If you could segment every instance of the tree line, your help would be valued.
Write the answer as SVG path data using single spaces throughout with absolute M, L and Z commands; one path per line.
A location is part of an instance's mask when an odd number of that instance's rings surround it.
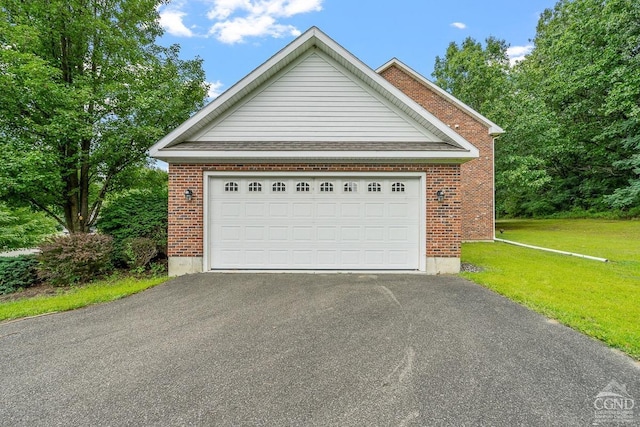
M 469 37 L 460 44 L 450 43 L 444 56 L 436 58 L 433 76 L 437 84 L 504 128 L 506 132 L 496 142 L 496 202 L 499 216 L 539 216 L 569 211 L 600 212 L 615 209 L 633 215 L 640 215 L 640 2 L 632 0 L 561 0 L 552 8 L 544 11 L 539 19 L 531 53 L 514 66 L 510 65 L 507 53 L 508 43 L 490 36 L 483 44 Z
M 180 60 L 180 47 L 160 47 L 155 40 L 162 34 L 157 8 L 164 0 L 50 0 L 39 2 L 3 0 L 0 6 L 0 196 L 3 211 L 26 206 L 43 212 L 72 233 L 89 231 L 94 226 L 109 195 L 135 186 L 151 145 L 204 105 L 207 89 L 201 58 Z M 533 216 L 573 210 L 598 211 L 616 209 L 640 215 L 640 3 L 635 0 L 562 0 L 540 16 L 532 52 L 516 66 L 510 66 L 506 42 L 489 36 L 483 44 L 468 37 L 462 44 L 450 43 L 445 56 L 436 58 L 434 75 L 436 83 L 507 130 L 496 142 L 496 194 L 498 215 Z M 0 221 L 27 223 L 9 211 L 0 213 Z

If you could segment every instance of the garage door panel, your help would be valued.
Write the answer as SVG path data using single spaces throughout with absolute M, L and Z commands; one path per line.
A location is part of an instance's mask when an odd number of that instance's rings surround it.
M 248 241 L 252 241 L 261 242 L 265 240 L 266 233 L 264 226 L 244 226 L 245 234 L 245 239 Z
M 242 263 L 251 267 L 244 267 L 247 268 L 256 268 L 257 266 L 261 266 L 265 264 L 266 260 L 265 258 L 265 254 L 263 250 L 253 250 L 249 249 L 245 251 L 245 258 Z M 236 267 L 240 268 L 242 265 L 239 264 Z
M 270 241 L 287 241 L 289 238 L 289 228 L 285 226 L 273 226 L 268 228 L 269 232 L 268 235 Z
M 242 251 L 240 250 L 230 250 L 226 249 L 228 250 L 222 250 L 221 253 L 221 258 L 222 262 L 223 262 L 230 265 L 239 265 L 241 262 Z
M 269 263 L 275 267 L 284 267 L 288 266 L 289 262 L 289 250 L 269 250 Z
M 241 241 L 242 237 L 241 235 L 242 231 L 242 227 L 238 226 L 222 226 L 221 238 L 223 242 L 237 242 Z
M 405 250 L 389 250 L 388 253 L 389 258 L 388 260 L 389 264 L 393 265 L 394 266 L 399 266 L 404 265 L 408 256 L 410 256 L 410 254 Z
M 266 202 L 255 203 L 257 202 L 244 202 L 244 208 L 245 216 L 248 218 L 260 218 L 264 217 L 264 214 L 266 210 Z
M 333 202 L 329 203 L 317 203 L 316 206 L 317 218 L 337 218 L 337 208 L 336 203 Z
M 348 266 L 355 266 L 362 265 L 360 258 L 360 250 L 343 250 L 339 252 L 340 254 L 341 262 Z
M 221 216 L 224 218 L 236 217 L 240 216 L 241 211 L 242 207 L 241 203 L 226 202 L 222 204 L 221 209 Z
M 367 203 L 365 206 L 365 214 L 366 218 L 380 218 L 384 217 L 385 212 L 385 204 L 383 203 Z
M 340 227 L 340 240 L 343 242 L 351 242 L 351 243 L 360 241 L 360 227 L 356 226 L 349 226 L 345 227 Z
M 388 228 L 389 233 L 388 238 L 388 242 L 402 242 L 407 241 L 409 237 L 409 233 L 412 233 L 411 229 L 407 226 L 392 226 Z
M 334 268 L 337 264 L 337 252 L 334 250 L 317 250 L 317 261 L 319 268 Z
M 314 254 L 312 250 L 292 250 L 293 258 L 293 266 L 301 268 L 308 268 L 308 266 L 314 264 Z
M 360 212 L 360 208 L 361 208 L 360 204 L 352 203 L 344 203 L 340 205 L 340 209 L 341 215 L 344 218 L 359 218 L 361 214 Z
M 344 178 L 324 177 L 313 179 L 308 178 L 252 177 L 240 179 L 211 177 L 209 189 L 209 249 L 210 269 L 417 269 L 419 255 L 420 215 L 419 178 Z M 405 192 L 391 192 L 392 186 L 397 180 L 403 183 Z M 344 191 L 347 187 L 355 191 Z
M 410 203 L 406 202 L 400 203 L 389 203 L 388 208 L 389 206 L 389 217 L 398 219 L 402 219 L 409 218 L 412 213 L 410 209 Z
M 311 219 L 313 216 L 313 203 L 299 203 L 293 202 L 293 212 L 294 218 L 304 218 Z
M 316 226 L 317 234 L 317 241 L 322 242 L 337 242 L 337 230 L 335 226 Z
M 385 264 L 385 251 L 381 250 L 369 250 L 365 252 L 365 261 L 368 266 L 382 265 Z
M 268 211 L 270 216 L 273 217 L 288 218 L 289 216 L 289 204 L 287 203 L 269 203 Z
M 367 242 L 384 242 L 385 238 L 385 228 L 381 226 L 379 227 L 364 227 L 364 240 Z
M 293 240 L 296 242 L 313 242 L 315 234 L 312 226 L 293 226 Z

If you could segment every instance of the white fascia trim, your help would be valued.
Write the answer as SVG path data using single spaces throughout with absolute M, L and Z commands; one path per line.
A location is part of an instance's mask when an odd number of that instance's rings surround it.
M 242 172 L 226 171 L 205 171 L 203 174 L 203 253 L 202 264 L 204 272 L 212 271 L 209 258 L 210 240 L 209 231 L 209 204 L 210 198 L 209 183 L 211 178 L 235 176 L 237 177 L 246 176 L 307 176 L 311 175 L 315 177 L 348 177 L 352 176 L 365 177 L 387 177 L 392 178 L 396 177 L 413 178 L 418 178 L 420 181 L 420 207 L 420 237 L 418 242 L 419 260 L 418 271 L 424 273 L 427 267 L 426 246 L 426 173 L 422 172 L 316 172 L 312 171 L 282 172 L 275 171 L 271 172 L 255 171 Z
M 192 161 L 214 161 L 237 160 L 293 160 L 307 162 L 312 159 L 341 160 L 377 160 L 381 161 L 388 160 L 429 160 L 434 159 L 438 160 L 459 159 L 463 161 L 470 160 L 479 157 L 478 151 L 474 146 L 474 151 L 436 151 L 427 153 L 412 151 L 397 151 L 387 152 L 353 151 L 332 152 L 322 151 L 232 151 L 218 152 L 213 156 L 211 152 L 203 151 L 182 151 L 162 152 L 154 157 L 160 160 L 171 162 L 178 159 Z
M 202 261 L 202 271 L 204 272 L 211 271 L 211 267 L 209 258 L 210 242 L 209 216 L 210 214 L 209 210 L 210 200 L 209 181 L 210 181 L 211 172 L 203 172 L 203 198 L 202 202 L 203 206 L 203 236 L 202 234 L 203 244 L 202 252 L 203 256 Z
M 330 171 L 331 172 L 315 171 L 205 171 L 203 173 L 205 180 L 209 177 L 225 176 L 252 177 L 259 176 L 298 177 L 311 175 L 321 177 L 345 177 L 352 176 L 367 177 L 416 178 L 426 177 L 426 173 L 422 172 L 386 172 L 382 171 L 378 172 Z
M 502 128 L 472 108 L 441 88 L 396 58 L 395 57 L 374 71 L 379 74 L 394 65 L 398 67 L 409 74 L 417 80 L 436 92 L 440 95 L 448 100 L 473 117 L 477 119 L 488 127 L 488 133 L 493 136 L 497 136 L 505 132 Z

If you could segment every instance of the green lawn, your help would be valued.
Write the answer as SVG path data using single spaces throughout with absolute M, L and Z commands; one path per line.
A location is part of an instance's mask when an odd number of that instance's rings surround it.
M 514 246 L 503 243 L 467 243 L 463 245 L 462 260 L 483 267 L 484 271 L 477 273 L 461 273 L 464 277 L 492 289 L 545 315 L 623 351 L 640 361 L 640 221 L 573 220 L 520 220 L 498 221 L 496 228 L 505 230 L 501 235 L 498 231 L 497 236 L 504 239 L 556 249 L 607 258 L 610 262 L 605 263 Z
M 56 295 L 34 297 L 0 303 L 0 321 L 76 309 L 93 304 L 115 300 L 141 291 L 165 282 L 169 277 L 161 277 L 141 279 L 129 277 L 122 279 L 101 281 L 87 285 L 68 288 L 60 288 L 60 292 Z

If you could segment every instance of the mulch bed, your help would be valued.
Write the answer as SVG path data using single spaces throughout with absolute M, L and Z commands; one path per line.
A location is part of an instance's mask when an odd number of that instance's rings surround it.
M 0 302 L 5 302 L 12 301 L 25 298 L 31 298 L 39 296 L 53 295 L 57 294 L 60 289 L 59 287 L 55 287 L 49 284 L 41 284 L 35 286 L 24 289 L 20 291 L 4 295 L 0 295 Z

